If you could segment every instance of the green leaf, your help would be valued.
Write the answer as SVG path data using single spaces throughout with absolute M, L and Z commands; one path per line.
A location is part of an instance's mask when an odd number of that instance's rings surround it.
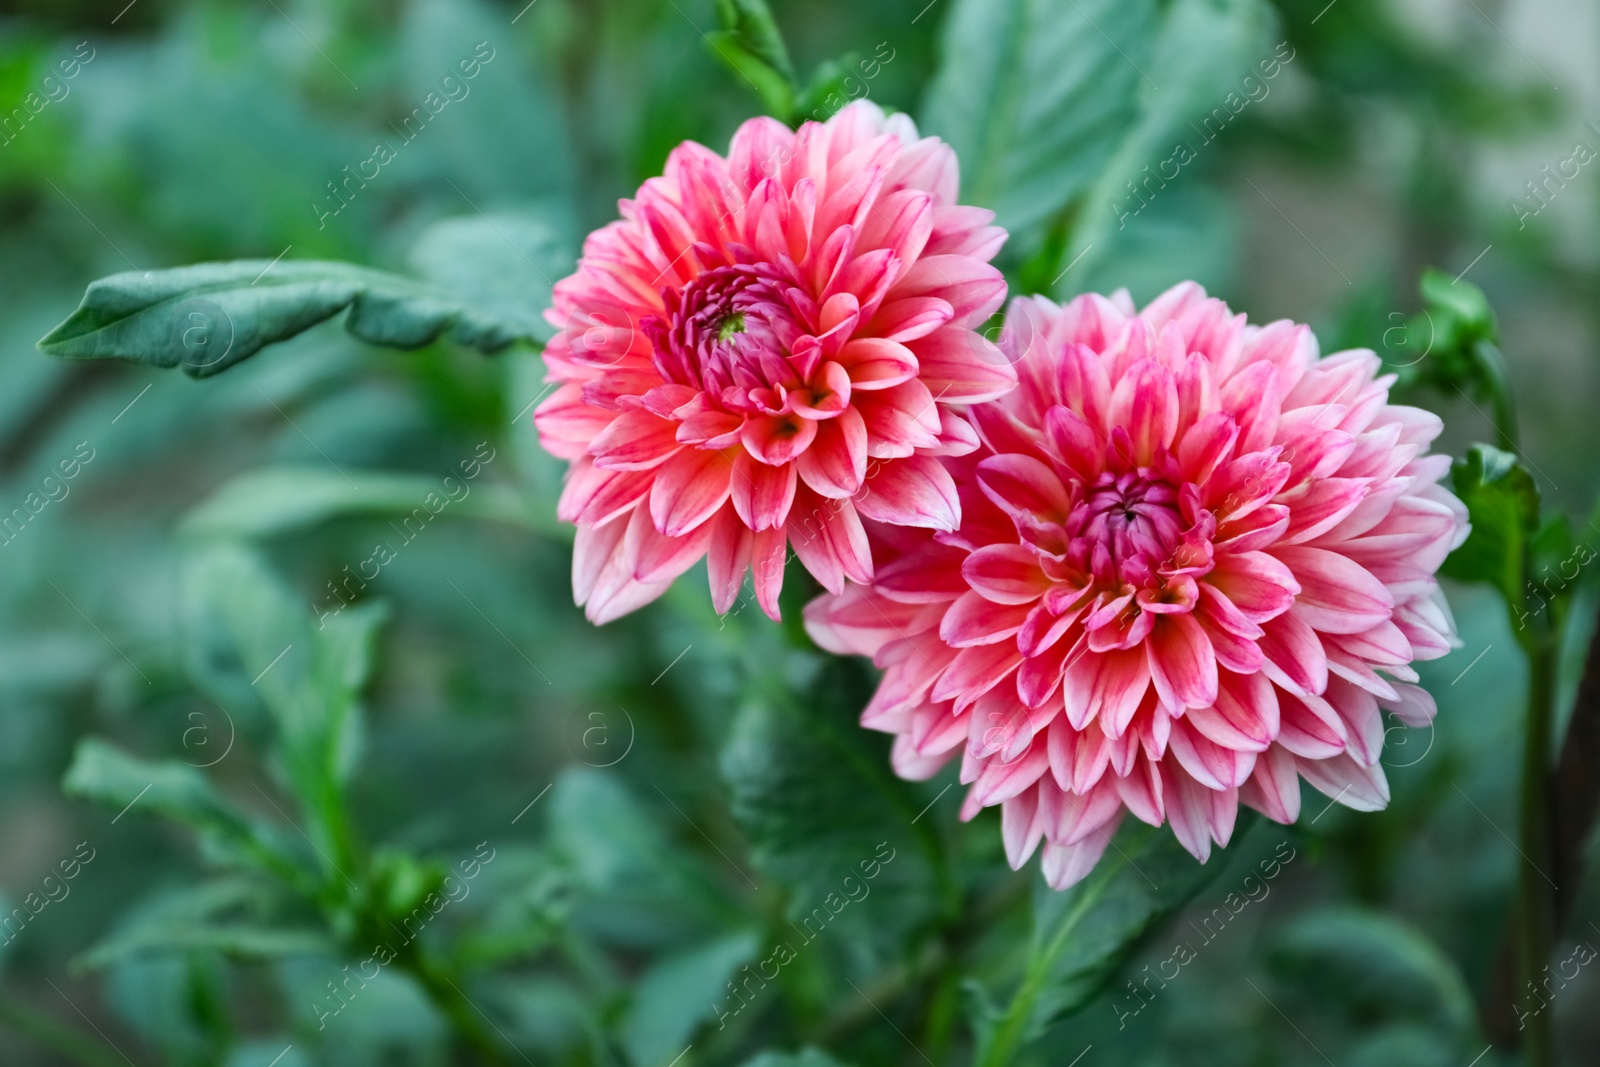
M 785 683 L 774 684 L 767 698 L 754 700 L 740 712 L 720 760 L 734 818 L 745 835 L 754 865 L 789 891 L 789 916 L 810 931 L 819 923 L 837 921 L 868 941 L 898 939 L 933 917 L 943 898 L 935 861 L 939 847 L 931 822 L 912 824 L 928 802 L 921 792 L 890 773 L 886 740 L 861 730 L 854 719 L 870 694 L 871 680 L 858 662 L 829 659 L 820 663 L 814 679 L 796 698 Z M 866 893 L 858 903 L 846 897 Z
M 1318 1005 L 1343 1007 L 1351 1019 L 1411 1019 L 1425 1021 L 1457 1042 L 1464 1041 L 1476 1029 L 1473 997 L 1454 963 L 1426 936 L 1411 925 L 1377 913 L 1350 908 L 1318 910 L 1298 918 L 1277 937 L 1268 957 L 1275 976 Z
M 1452 467 L 1453 490 L 1468 508 L 1472 530 L 1467 538 L 1446 560 L 1441 573 L 1463 580 L 1488 582 L 1498 588 L 1515 614 L 1524 602 L 1524 578 L 1528 545 L 1539 526 L 1540 499 L 1533 478 L 1516 456 L 1488 445 L 1475 444 Z
M 655 963 L 639 981 L 621 1031 L 622 1044 L 635 1067 L 653 1067 L 670 1061 L 687 1043 L 700 1023 L 716 1017 L 717 1007 L 727 997 L 726 983 L 738 968 L 755 957 L 759 945 L 755 933 L 747 931 L 726 936 L 668 956 Z
M 1154 74 L 1151 44 L 1156 34 L 1156 5 L 1115 0 L 956 0 L 946 19 L 942 40 L 942 61 L 929 90 L 923 114 L 925 132 L 943 137 L 955 150 L 962 167 L 962 201 L 995 209 L 998 224 L 1014 232 L 1026 230 L 1058 212 L 1096 180 L 1139 117 L 1138 87 Z
M 1213 855 L 1208 863 L 1200 864 L 1181 846 L 1168 828 L 1135 824 L 1118 833 L 1105 857 L 1085 879 L 1065 891 L 1055 891 L 1040 881 L 1034 895 L 1034 937 L 1025 976 L 1003 1016 L 980 1010 L 976 1017 L 979 1052 L 975 1062 L 986 1067 L 1009 1064 L 1016 1053 L 1054 1021 L 1088 1005 L 1155 925 L 1181 908 L 1224 868 L 1226 853 Z M 1243 812 L 1232 839 L 1239 842 L 1255 822 L 1253 813 Z
M 548 533 L 558 533 L 562 528 L 537 513 L 525 496 L 503 485 L 474 484 L 452 474 L 453 493 L 466 484 L 468 492 L 435 512 L 425 505 L 430 493 L 438 500 L 446 499 L 443 477 L 360 470 L 358 486 L 325 466 L 272 468 L 250 472 L 229 481 L 185 516 L 179 529 L 186 535 L 207 538 L 261 539 L 306 530 L 338 518 L 412 514 L 421 507 L 426 515 L 503 521 Z
M 1230 98 L 1241 101 L 1239 114 L 1249 105 L 1242 80 L 1249 75 L 1270 94 L 1272 82 L 1261 78 L 1256 68 L 1261 61 L 1279 62 L 1272 54 L 1273 11 L 1264 0 L 1176 0 L 1162 19 L 1148 71 L 1159 80 L 1160 90 L 1142 78 L 1135 86 L 1139 116 L 1086 196 L 1070 244 L 1060 249 L 1048 288 L 1065 292 L 1085 289 L 1061 277 L 1061 269 L 1076 259 L 1079 271 L 1072 277 L 1086 280 L 1105 257 L 1115 257 L 1125 243 L 1142 237 L 1136 222 L 1146 214 L 1145 201 L 1181 212 L 1182 208 L 1169 202 L 1184 189 L 1198 184 L 1193 160 L 1208 152 L 1209 140 L 1227 129 L 1195 124 L 1219 109 L 1230 124 L 1235 113 L 1227 104 Z M 1170 265 L 1158 285 L 1162 289 L 1187 276 L 1181 265 Z M 1180 217 L 1191 227 L 1204 226 L 1204 222 Z M 1176 177 L 1165 178 L 1162 171 L 1177 167 Z M 1111 287 L 1130 284 L 1119 277 Z M 1215 227 L 1206 235 L 1216 242 Z
M 225 857 L 245 860 L 289 880 L 299 882 L 304 872 L 298 859 L 274 830 L 250 820 L 215 792 L 203 775 L 193 767 L 177 761 L 150 762 L 134 757 L 95 737 L 80 741 L 61 785 L 66 794 L 92 801 L 118 813 L 155 813 L 193 828 Z
M 465 304 L 480 308 L 519 331 L 519 335 L 547 340 L 555 331 L 542 314 L 551 304 L 553 282 L 573 272 L 577 258 L 571 239 L 547 218 L 557 211 L 553 205 L 548 212 L 511 212 L 452 218 L 435 223 L 420 236 L 407 258 L 416 272 Z
M 337 262 L 245 260 L 194 265 L 162 271 L 121 273 L 91 283 L 77 311 L 38 343 L 48 355 L 80 359 L 125 358 L 161 367 L 179 366 L 196 378 L 218 374 L 269 345 L 294 336 L 348 309 L 345 330 L 365 342 L 386 347 L 417 348 L 431 343 L 447 330 L 456 341 L 492 354 L 518 340 L 537 341 L 524 318 L 512 319 L 464 302 L 435 287 L 394 274 Z
M 796 76 L 780 33 L 765 0 L 716 0 L 717 13 L 722 29 L 706 35 L 707 44 L 722 61 L 753 88 L 762 99 L 769 113 L 785 121 L 791 121 L 795 106 Z
M 275 727 L 278 756 L 288 782 L 311 820 L 310 833 L 335 874 L 351 851 L 342 788 L 356 760 L 361 728 L 360 695 L 371 669 L 378 629 L 388 614 L 382 602 L 366 602 L 323 613 L 313 622 L 308 603 L 294 596 L 254 553 L 237 544 L 222 543 L 201 549 L 189 562 L 184 577 L 201 608 L 199 615 L 220 625 L 246 672 L 255 672 L 251 686 L 269 710 Z

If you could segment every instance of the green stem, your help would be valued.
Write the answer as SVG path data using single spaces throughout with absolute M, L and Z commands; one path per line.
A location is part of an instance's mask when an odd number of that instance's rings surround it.
M 1525 642 L 1529 667 L 1528 700 L 1523 758 L 1520 830 L 1522 857 L 1516 911 L 1518 931 L 1518 1001 L 1537 989 L 1550 949 L 1552 934 L 1552 890 L 1545 872 L 1551 869 L 1550 777 L 1549 760 L 1560 648 L 1555 634 L 1543 628 Z M 1556 1059 L 1552 1017 L 1546 1010 L 1527 1014 L 1525 1040 L 1527 1067 L 1554 1067 Z
M 415 975 L 437 1007 L 444 1013 L 463 1044 L 473 1053 L 476 1061 L 489 1067 L 509 1067 L 510 1061 L 504 1046 L 486 1027 L 487 1020 L 448 974 L 418 952 L 405 960 L 406 968 Z
M 1034 954 L 1022 983 L 997 1027 L 987 1049 L 981 1052 L 977 1067 L 1007 1067 L 1029 1038 L 1037 1001 L 1048 981 L 1057 960 L 1086 914 L 1095 904 L 1126 860 L 1107 857 L 1101 861 L 1042 948 Z

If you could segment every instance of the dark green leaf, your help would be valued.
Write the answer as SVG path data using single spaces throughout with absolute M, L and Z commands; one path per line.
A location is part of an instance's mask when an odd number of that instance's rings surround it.
M 1189 242 L 1218 241 L 1214 222 L 1207 234 L 1208 212 L 1194 203 L 1199 182 L 1192 169 L 1208 147 L 1249 104 L 1243 79 L 1250 77 L 1270 94 L 1272 83 L 1261 78 L 1256 66 L 1265 59 L 1277 63 L 1272 50 L 1273 13 L 1264 0 L 1177 0 L 1163 16 L 1149 69 L 1161 88 L 1141 78 L 1135 86 L 1138 118 L 1120 139 L 1116 152 L 1087 194 L 1070 242 L 1060 250 L 1046 288 L 1069 292 L 1085 290 L 1093 268 L 1124 251 L 1123 245 L 1146 236 L 1140 224 L 1152 204 L 1174 224 L 1200 230 Z M 1157 284 L 1161 289 L 1193 274 L 1170 262 Z M 1130 286 L 1137 280 L 1099 270 L 1107 288 Z M 1062 278 L 1060 270 L 1075 260 L 1079 269 L 1074 277 Z M 1200 249 L 1192 251 L 1218 258 L 1226 248 Z M 1171 202 L 1186 191 L 1187 209 Z
M 549 212 L 499 213 L 451 218 L 435 224 L 422 234 L 408 257 L 413 270 L 465 304 L 481 309 L 519 331 L 519 335 L 546 340 L 555 330 L 542 316 L 550 305 L 553 282 L 573 272 L 577 257 L 569 238 L 545 216 L 555 214 L 554 206 Z
M 635 1067 L 650 1067 L 669 1062 L 687 1043 L 700 1023 L 716 1018 L 717 1005 L 727 998 L 726 984 L 739 966 L 755 958 L 759 943 L 753 931 L 729 935 L 662 958 L 645 973 L 635 988 L 633 1001 L 622 1024 L 622 1044 Z
M 979 1065 L 1004 1064 L 1051 1023 L 1087 1005 L 1156 924 L 1182 907 L 1223 869 L 1226 855 L 1213 855 L 1208 863 L 1200 864 L 1180 845 L 1168 827 L 1125 826 L 1093 873 L 1066 891 L 1054 891 L 1040 880 L 1034 896 L 1034 936 L 1024 980 L 1002 1016 L 978 1011 Z M 1253 813 L 1243 812 L 1232 839 L 1239 841 L 1256 821 Z
M 214 791 L 204 776 L 193 767 L 177 761 L 150 762 L 127 754 L 97 738 L 85 738 L 78 745 L 72 762 L 63 778 L 62 787 L 67 794 L 90 800 L 116 812 L 155 813 L 193 828 L 224 855 L 247 860 L 285 877 L 296 879 L 301 873 L 297 859 L 274 831 L 247 818 Z
M 1455 1041 L 1462 1041 L 1473 1032 L 1475 1011 L 1471 993 L 1454 963 L 1423 933 L 1402 921 L 1380 914 L 1353 909 L 1328 909 L 1300 917 L 1277 937 L 1269 957 L 1276 976 L 1319 1005 L 1342 1007 L 1352 1019 L 1405 1018 L 1426 1021 Z
M 1520 609 L 1524 596 L 1524 571 L 1528 544 L 1538 527 L 1540 503 L 1533 477 L 1513 454 L 1479 443 L 1452 466 L 1453 491 L 1467 506 L 1472 529 L 1465 542 L 1448 557 L 1441 572 L 1462 580 L 1488 582 L 1498 588 L 1514 612 Z
M 440 289 L 394 274 L 337 262 L 242 260 L 147 272 L 127 272 L 92 282 L 78 310 L 39 342 L 40 349 L 54 356 L 83 359 L 124 358 L 163 367 L 180 366 L 194 378 L 218 374 L 271 344 L 290 338 L 348 309 L 344 327 L 355 337 L 378 346 L 420 348 L 448 331 L 459 343 L 494 353 L 519 340 L 537 340 L 523 315 L 509 322 L 501 315 L 462 302 Z
M 942 40 L 942 63 L 932 83 L 923 113 L 925 132 L 943 137 L 955 150 L 962 167 L 962 201 L 995 209 L 998 223 L 1014 232 L 1031 227 L 1062 209 L 1099 176 L 1139 116 L 1139 86 L 1160 84 L 1160 72 L 1152 69 L 1152 43 L 1157 32 L 1156 5 L 1108 0 L 956 0 L 946 19 Z
M 915 788 L 891 775 L 886 742 L 860 729 L 855 720 L 870 691 L 864 671 L 853 661 L 834 660 L 821 663 L 816 679 L 796 697 L 778 691 L 743 708 L 720 760 L 734 818 L 747 838 L 755 865 L 789 891 L 789 916 L 810 931 L 829 922 L 830 911 L 861 937 L 893 940 L 929 920 L 940 904 L 940 888 L 931 854 L 939 848 L 930 824 L 912 822 L 929 802 Z M 867 893 L 859 903 L 846 899 L 851 894 Z

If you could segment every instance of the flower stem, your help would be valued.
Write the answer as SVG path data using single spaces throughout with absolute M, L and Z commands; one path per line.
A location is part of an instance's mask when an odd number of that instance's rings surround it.
M 1525 644 L 1529 664 L 1528 697 L 1523 758 L 1520 830 L 1522 859 L 1517 902 L 1519 1000 L 1540 988 L 1539 979 L 1549 954 L 1552 935 L 1552 889 L 1546 872 L 1551 869 L 1550 777 L 1549 760 L 1560 649 L 1555 634 L 1545 630 L 1532 636 Z M 1525 1016 L 1526 1067 L 1552 1067 L 1556 1063 L 1552 1018 L 1546 1010 L 1536 1010 Z
M 1106 857 L 1082 886 L 1077 898 L 1063 915 L 1045 943 L 1038 945 L 1032 956 L 1026 973 L 1005 1014 L 1000 1020 L 986 1049 L 980 1051 L 977 1067 L 1008 1067 L 1031 1035 L 1037 1001 L 1049 980 L 1057 959 L 1070 941 L 1079 924 L 1099 899 L 1125 860 Z

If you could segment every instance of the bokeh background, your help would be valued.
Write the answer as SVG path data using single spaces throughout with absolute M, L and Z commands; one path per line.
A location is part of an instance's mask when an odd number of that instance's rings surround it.
M 972 1005 L 1013 976 L 1039 874 L 1005 868 L 994 811 L 962 827 L 952 773 L 913 788 L 888 778 L 883 743 L 849 726 L 868 672 L 817 666 L 798 633 L 737 613 L 719 621 L 692 577 L 647 611 L 596 631 L 570 603 L 570 540 L 553 521 L 560 468 L 535 446 L 527 409 L 543 388 L 538 357 L 524 348 L 488 358 L 443 343 L 411 354 L 368 349 L 329 324 L 212 380 L 131 365 L 54 362 L 33 347 L 98 276 L 220 258 L 332 258 L 398 270 L 453 254 L 485 293 L 538 310 L 556 266 L 686 137 L 720 148 L 762 102 L 710 47 L 711 0 L 114 0 L 11 0 L 0 5 L 1 121 L 0 225 L 0 517 L 22 507 L 0 544 L 0 897 L 16 908 L 75 856 L 93 855 L 0 949 L 0 1063 L 243 1067 L 496 1062 L 457 1045 L 451 1016 L 416 978 L 388 968 L 320 1027 L 316 1007 L 352 956 L 316 907 L 275 897 L 173 821 L 69 798 L 61 780 L 82 737 L 197 768 L 236 806 L 298 844 L 305 822 L 275 744 L 275 712 L 253 681 L 267 661 L 228 636 L 292 602 L 310 642 L 316 612 L 353 600 L 386 606 L 358 726 L 348 729 L 349 815 L 373 870 L 495 856 L 426 935 L 513 1063 L 602 1064 L 864 1064 L 967 1063 Z M 1529 195 L 1581 142 L 1600 152 L 1599 6 L 1568 0 L 1282 0 L 1216 6 L 1250 23 L 1238 76 L 1284 43 L 1294 59 L 1124 230 L 1109 199 L 1086 192 L 1014 238 L 1003 263 L 1018 288 L 1067 293 L 1126 285 L 1140 301 L 1189 276 L 1261 322 L 1284 316 L 1314 324 L 1325 347 L 1370 346 L 1399 366 L 1427 359 L 1416 279 L 1430 265 L 1483 287 L 1498 312 L 1530 465 L 1549 506 L 1588 516 L 1598 483 L 1600 163 Z M 1029 1052 L 1037 1063 L 1451 1065 L 1516 1063 L 1484 1035 L 1512 1006 L 1487 1001 L 1512 887 L 1523 668 L 1502 606 L 1484 587 L 1450 587 L 1464 647 L 1422 672 L 1441 703 L 1436 730 L 1390 733 L 1391 809 L 1356 816 L 1309 793 L 1299 826 L 1251 828 L 1187 911 L 1154 931 L 1108 989 Z M 964 44 L 944 27 L 953 0 L 788 0 L 773 5 L 799 70 L 876 60 L 858 95 L 924 117 L 936 68 Z M 886 839 L 896 852 L 879 882 L 736 1017 L 726 985 Z M 334 217 L 328 189 L 482 41 L 493 54 L 478 77 Z M 333 591 L 428 489 L 476 457 L 472 487 L 367 582 Z M 1600 971 L 1587 966 L 1550 1001 L 1568 1063 L 1600 1059 Z M 1447 419 L 1446 450 L 1493 437 L 1482 407 L 1450 388 L 1413 394 Z M 1590 886 L 1556 952 L 1600 942 L 1600 898 Z M 1265 861 L 1289 856 L 1258 901 L 1204 925 Z M 1141 984 L 1183 938 L 1200 950 L 1165 987 Z M 1570 687 L 1591 626 L 1579 623 L 1570 640 Z M 51 98 L 39 113 L 12 112 L 31 91 Z M 985 161 L 954 131 L 969 175 Z M 1165 101 L 1203 113 L 1221 101 Z

